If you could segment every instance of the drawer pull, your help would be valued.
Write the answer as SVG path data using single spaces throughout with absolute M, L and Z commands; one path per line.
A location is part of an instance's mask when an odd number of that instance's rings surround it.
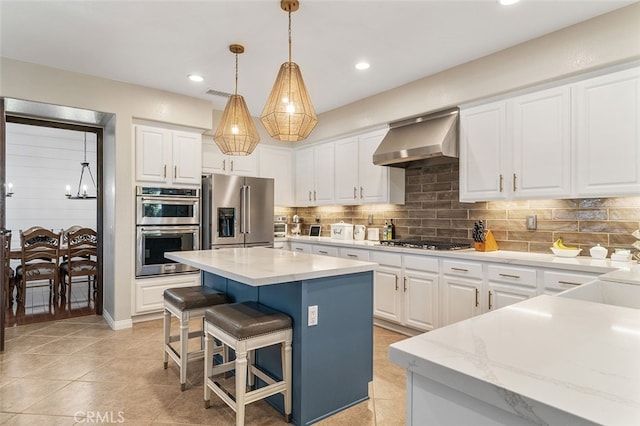
M 453 267 L 451 267 L 451 270 L 455 271 L 464 272 L 469 272 L 468 269 Z
M 492 308 L 492 292 L 490 291 L 488 291 L 488 309 L 491 310 Z
M 569 285 L 578 286 L 582 284 L 583 283 L 578 283 L 566 281 L 561 280 L 557 282 L 560 284 L 565 284 Z
M 297 247 L 296 246 L 295 250 L 300 251 L 304 251 L 303 248 Z
M 347 257 L 353 258 L 357 258 L 358 256 L 354 254 L 347 254 Z
M 478 307 L 479 305 L 479 291 L 476 287 L 475 292 L 475 307 Z
M 322 254 L 328 254 L 328 252 L 324 250 L 319 250 L 319 253 Z
M 508 274 L 499 273 L 498 275 L 502 277 L 508 278 L 519 279 L 522 277 L 516 275 Z

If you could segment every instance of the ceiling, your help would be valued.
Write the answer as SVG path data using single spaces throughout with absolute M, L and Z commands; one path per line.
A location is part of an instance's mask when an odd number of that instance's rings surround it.
M 287 13 L 280 9 L 279 0 L 132 1 L 0 0 L 0 56 L 174 92 L 211 101 L 213 108 L 223 110 L 227 98 L 205 94 L 210 89 L 230 93 L 234 91 L 234 55 L 227 50 L 230 43 L 242 43 L 246 50 L 239 58 L 239 93 L 245 97 L 252 116 L 260 115 L 280 65 L 287 60 Z M 321 113 L 390 89 L 638 1 L 630 0 L 524 0 L 512 6 L 500 6 L 496 0 L 457 1 L 349 0 L 300 0 L 300 9 L 292 14 L 293 60 L 300 66 L 316 112 Z M 368 71 L 357 71 L 353 64 L 365 59 L 372 65 Z M 188 73 L 200 73 L 206 78 L 201 84 L 187 80 Z

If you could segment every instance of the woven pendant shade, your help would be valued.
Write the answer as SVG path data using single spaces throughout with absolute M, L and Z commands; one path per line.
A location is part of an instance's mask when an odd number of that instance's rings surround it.
M 222 153 L 232 155 L 248 155 L 252 153 L 258 144 L 260 140 L 257 130 L 250 115 L 243 96 L 239 95 L 233 95 L 229 98 L 220 122 L 214 136 L 214 140 L 220 149 Z
M 237 94 L 237 77 L 238 71 L 237 55 L 244 52 L 243 46 L 234 44 L 230 46 L 230 51 L 236 55 L 236 85 L 235 94 L 230 96 L 217 129 L 214 135 L 214 140 L 223 154 L 242 156 L 251 154 L 259 143 L 260 138 L 243 96 Z
M 284 141 L 299 141 L 307 138 L 318 122 L 316 115 L 307 91 L 298 65 L 293 62 L 285 62 L 281 66 L 271 93 L 261 115 L 261 122 L 271 137 Z
M 316 114 L 304 83 L 300 69 L 291 59 L 291 12 L 298 10 L 299 4 L 297 0 L 281 0 L 281 8 L 288 13 L 289 21 L 288 37 L 289 47 L 289 61 L 282 64 L 271 92 L 261 115 L 260 120 L 270 136 L 278 140 L 295 142 L 307 138 L 318 122 Z

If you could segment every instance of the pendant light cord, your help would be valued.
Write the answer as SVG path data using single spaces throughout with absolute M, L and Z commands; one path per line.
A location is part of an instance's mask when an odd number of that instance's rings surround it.
M 289 51 L 288 53 L 289 57 L 289 61 L 291 64 L 292 52 L 292 44 L 291 17 L 291 11 L 289 11 L 288 14 L 288 36 Z
M 239 94 L 238 93 L 237 89 L 238 85 L 238 53 L 235 53 L 235 95 Z

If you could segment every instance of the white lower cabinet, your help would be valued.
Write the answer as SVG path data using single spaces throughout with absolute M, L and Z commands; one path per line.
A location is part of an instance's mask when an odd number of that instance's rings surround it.
M 541 283 L 540 287 L 543 294 L 553 295 L 580 285 L 593 280 L 601 274 L 597 273 L 590 273 L 582 272 L 578 273 L 574 272 L 569 272 L 554 270 L 540 270 L 539 273 L 541 276 Z
M 424 331 L 432 330 L 438 327 L 439 323 L 438 294 L 439 279 L 438 272 L 438 260 L 421 256 L 403 255 L 404 264 L 403 275 L 404 305 L 403 306 L 403 321 L 404 325 Z
M 397 323 L 401 323 L 401 316 L 400 312 L 402 303 L 400 287 L 400 283 L 402 272 L 402 255 L 383 252 L 373 252 L 370 259 L 380 265 L 374 274 L 374 317 L 379 318 Z
M 490 311 L 522 301 L 537 295 L 537 290 L 536 269 L 508 266 L 508 267 L 497 265 L 488 265 L 487 270 L 487 286 L 486 311 Z
M 371 260 L 380 264 L 375 274 L 374 285 L 374 317 L 395 323 L 403 326 L 422 331 L 432 330 L 438 326 L 438 259 L 421 256 L 405 255 L 373 251 L 371 255 Z
M 164 299 L 163 295 L 165 290 L 170 288 L 196 286 L 201 284 L 200 273 L 186 273 L 184 274 L 169 275 L 165 277 L 153 277 L 135 280 L 135 290 L 133 300 L 132 314 L 136 315 L 154 313 L 163 311 L 164 307 Z
M 480 314 L 482 310 L 481 306 L 480 297 L 483 285 L 483 279 L 482 264 L 472 262 L 452 260 L 443 260 L 442 265 L 443 310 L 442 315 L 442 325 L 448 325 L 474 316 Z

